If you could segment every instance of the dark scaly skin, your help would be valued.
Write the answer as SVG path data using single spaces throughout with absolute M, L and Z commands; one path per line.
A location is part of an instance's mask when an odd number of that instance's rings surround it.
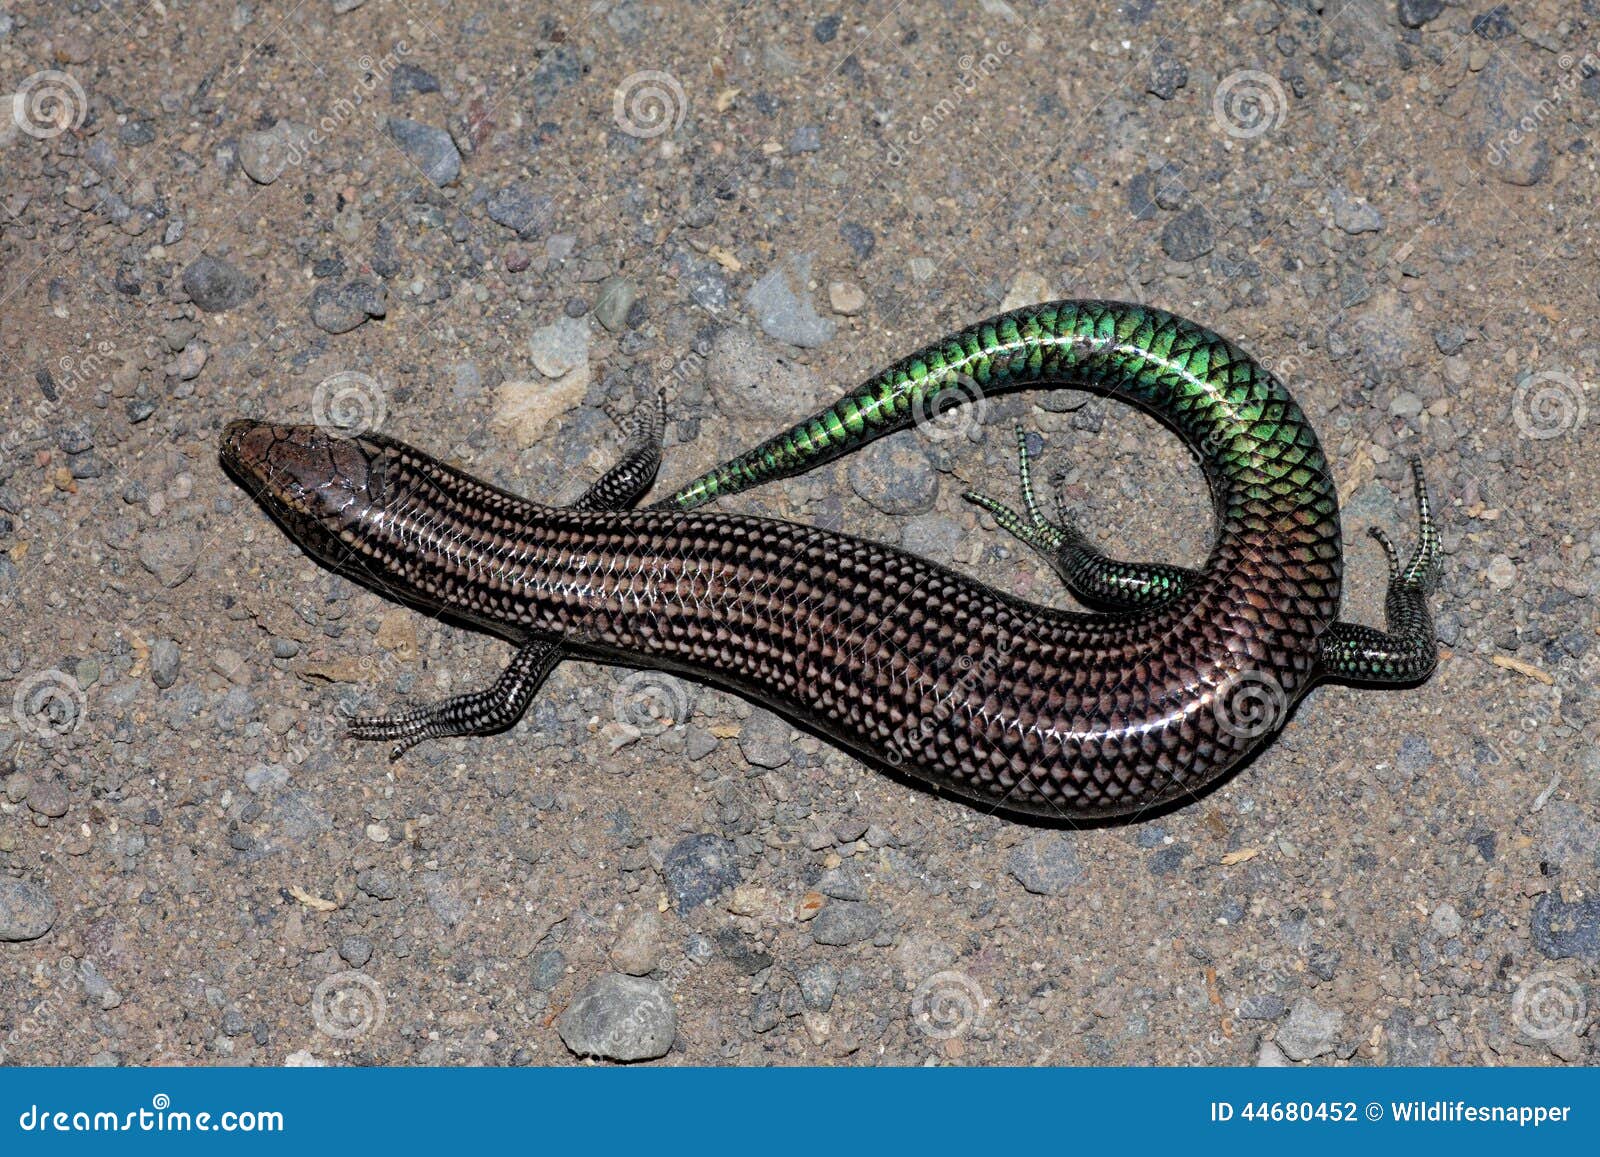
M 446 612 L 517 642 L 518 660 L 499 686 L 431 708 L 358 723 L 358 731 L 407 744 L 427 735 L 485 733 L 520 715 L 554 653 L 572 653 L 666 667 L 725 685 L 826 733 L 846 747 L 974 801 L 1019 812 L 1075 817 L 1125 814 L 1191 795 L 1263 745 L 1304 690 L 1326 675 L 1393 683 L 1425 677 L 1435 654 L 1426 596 L 1437 562 L 1430 522 L 1416 554 L 1390 585 L 1389 634 L 1336 623 L 1342 567 L 1336 497 L 1317 438 L 1281 383 L 1221 337 L 1161 311 L 1108 303 L 1067 302 L 1021 310 L 968 329 L 898 363 L 824 413 L 643 511 L 624 510 L 650 481 L 635 452 L 606 477 L 615 483 L 591 506 L 549 507 L 497 490 L 388 437 L 335 438 L 316 428 L 233 422 L 223 437 L 223 460 L 303 547 L 339 571 L 420 607 Z M 1076 614 L 1030 604 L 894 548 L 797 524 L 689 509 L 722 494 L 803 470 L 901 426 L 966 379 L 987 391 L 1050 382 L 1095 387 L 1155 411 L 1200 452 L 1218 515 L 1218 540 L 1201 571 L 1111 563 L 1068 531 L 1044 522 L 1025 487 L 1029 517 L 1011 527 L 1050 557 L 1084 567 L 1119 614 Z

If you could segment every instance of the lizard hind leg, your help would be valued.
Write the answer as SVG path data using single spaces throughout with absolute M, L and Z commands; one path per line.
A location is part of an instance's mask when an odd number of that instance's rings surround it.
M 1389 577 L 1385 606 L 1386 631 L 1355 624 L 1336 621 L 1321 639 L 1321 663 L 1324 673 L 1331 678 L 1370 684 L 1410 684 L 1423 680 L 1432 672 L 1437 660 L 1437 641 L 1428 597 L 1437 585 L 1441 565 L 1439 536 L 1434 521 L 1420 458 L 1411 458 L 1419 528 L 1416 545 L 1404 565 L 1389 538 L 1376 526 L 1368 530 L 1387 556 Z
M 995 499 L 970 490 L 962 497 L 992 514 L 1000 527 L 1032 548 L 1051 565 L 1073 596 L 1087 604 L 1111 610 L 1133 610 L 1158 606 L 1181 594 L 1198 580 L 1198 572 L 1170 565 L 1115 560 L 1097 549 L 1079 529 L 1074 518 L 1057 499 L 1057 520 L 1047 519 L 1038 503 L 1031 476 L 1031 458 L 1024 429 L 1016 427 L 1019 487 L 1024 509 L 1022 514 Z

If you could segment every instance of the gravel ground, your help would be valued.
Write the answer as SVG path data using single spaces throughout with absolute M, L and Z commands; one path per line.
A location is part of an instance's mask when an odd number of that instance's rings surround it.
M 1600 945 L 1600 762 L 1595 745 L 1597 522 L 1594 157 L 1600 134 L 1600 5 L 1591 0 L 1178 3 L 1156 0 L 515 5 L 478 0 L 314 0 L 228 4 L 0 0 L 0 87 L 18 94 L 0 128 L 0 359 L 8 402 L 0 461 L 0 941 L 0 1057 L 21 1063 L 578 1063 L 582 1056 L 664 1063 L 1592 1064 Z M 1289 381 L 1322 434 L 1345 498 L 1349 618 L 1380 618 L 1383 574 L 1365 525 L 1412 533 L 1403 455 L 1421 453 L 1438 496 L 1448 567 L 1436 601 L 1446 652 L 1432 681 L 1409 691 L 1316 690 L 1265 755 L 1195 804 L 1137 823 L 1065 832 L 1001 819 L 889 779 L 733 696 L 659 675 L 567 662 L 511 734 L 429 744 L 399 763 L 340 736 L 344 715 L 487 682 L 506 648 L 393 606 L 311 564 L 218 469 L 217 432 L 234 415 L 377 425 L 529 496 L 569 501 L 612 460 L 637 386 L 669 391 L 668 480 L 684 479 L 931 337 L 1012 304 L 1052 296 L 1117 296 L 1172 308 L 1237 338 Z M 1011 494 L 1011 423 L 1025 422 L 1092 532 L 1124 554 L 1198 563 L 1209 533 L 1199 468 L 1152 420 L 1099 399 L 1030 396 L 999 400 L 729 505 L 898 542 L 1018 593 L 1068 606 L 1049 573 L 958 498 L 969 484 Z

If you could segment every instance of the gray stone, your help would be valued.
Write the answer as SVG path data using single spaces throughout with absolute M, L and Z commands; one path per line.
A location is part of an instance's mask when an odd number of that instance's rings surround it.
M 1531 933 L 1534 944 L 1545 956 L 1555 959 L 1574 957 L 1591 962 L 1600 960 L 1600 898 L 1596 898 L 1567 902 L 1554 892 L 1547 892 L 1539 895 L 1532 908 Z
M 341 940 L 338 947 L 338 955 L 354 968 L 360 968 L 369 962 L 373 954 L 373 944 L 367 937 L 359 935 L 348 935 Z
M 461 897 L 453 876 L 445 871 L 424 872 L 421 878 L 422 889 L 429 907 L 444 925 L 453 928 L 463 920 L 470 910 L 468 902 Z
M 1187 84 L 1188 76 L 1187 68 L 1182 62 L 1166 52 L 1158 51 L 1152 58 L 1150 71 L 1146 86 L 1147 91 L 1162 100 L 1171 100 Z
M 865 903 L 838 901 L 825 905 L 810 922 L 813 939 L 818 945 L 845 946 L 872 939 L 882 922 L 882 915 L 876 907 Z
M 778 995 L 770 991 L 764 991 L 755 995 L 752 1001 L 752 1008 L 750 1016 L 752 1031 L 759 1034 L 769 1032 L 781 1022 L 782 1017 Z
M 1448 902 L 1439 905 L 1432 913 L 1430 919 L 1430 926 L 1437 935 L 1446 939 L 1454 938 L 1460 934 L 1464 925 L 1463 918 L 1454 906 Z
M 9 877 L 0 877 L 0 941 L 17 942 L 33 940 L 43 936 L 50 930 L 56 917 L 56 905 L 47 891 L 38 884 Z
M 1211 252 L 1215 245 L 1215 238 L 1210 218 L 1202 206 L 1195 205 L 1168 223 L 1161 235 L 1161 246 L 1168 256 L 1177 261 L 1192 261 Z
M 534 956 L 530 981 L 531 986 L 538 991 L 550 991 L 560 983 L 566 975 L 567 960 L 559 948 L 551 948 Z
M 367 869 L 357 874 L 356 882 L 361 891 L 378 900 L 393 900 L 399 893 L 399 885 L 389 873 L 380 869 Z
M 36 813 L 51 818 L 63 817 L 69 809 L 69 797 L 65 786 L 60 778 L 52 777 L 32 782 L 27 799 L 28 807 Z
M 765 709 L 757 708 L 742 729 L 738 739 L 741 752 L 750 763 L 762 768 L 773 769 L 784 766 L 792 761 L 795 750 L 791 742 L 792 727 L 786 720 Z
M 167 689 L 176 682 L 180 670 L 181 656 L 179 646 L 172 639 L 159 639 L 152 642 L 149 660 L 149 668 L 151 679 L 158 688 Z
M 206 312 L 223 312 L 235 308 L 251 298 L 256 291 L 256 283 L 227 261 L 210 255 L 203 255 L 185 269 L 182 279 L 185 292 L 199 309 Z
M 872 256 L 876 246 L 876 237 L 871 229 L 856 222 L 847 221 L 840 224 L 840 236 L 859 260 L 864 261 Z
M 821 127 L 816 125 L 802 125 L 797 127 L 792 135 L 788 151 L 795 154 L 815 152 L 821 148 Z
M 461 157 L 449 133 L 443 129 L 400 117 L 389 117 L 386 125 L 389 135 L 429 181 L 438 186 L 446 185 L 458 178 L 461 168 Z
M 906 550 L 935 562 L 949 564 L 966 535 L 966 529 L 954 519 L 934 512 L 908 520 L 902 525 L 900 545 Z
M 239 165 L 253 181 L 266 186 L 274 183 L 291 163 L 303 158 L 307 143 L 304 132 L 296 129 L 289 121 L 279 120 L 266 130 L 241 133 L 238 148 Z
M 1476 77 L 1474 138 L 1483 158 L 1501 182 L 1519 186 L 1532 186 L 1547 176 L 1551 165 L 1552 150 L 1546 136 L 1556 129 L 1555 122 L 1529 130 L 1521 123 L 1529 111 L 1539 106 L 1546 96 L 1538 84 L 1501 52 L 1492 52 L 1486 64 Z
M 905 436 L 879 440 L 849 458 L 848 476 L 853 492 L 877 510 L 893 515 L 921 514 L 933 509 L 939 492 L 939 479 L 936 469 L 921 445 Z
M 523 239 L 531 239 L 541 235 L 549 228 L 553 204 L 552 198 L 536 195 L 519 183 L 513 183 L 496 191 L 485 204 L 485 209 L 491 220 L 516 233 Z
M 831 1009 L 839 982 L 839 972 L 833 965 L 823 962 L 809 966 L 799 973 L 796 979 L 804 1006 L 812 1011 L 826 1012 Z
M 659 1058 L 669 1052 L 676 1034 L 676 1015 L 671 996 L 658 982 L 612 974 L 597 978 L 584 988 L 556 1023 L 563 1041 L 574 1054 L 625 1062 Z
M 1384 1038 L 1387 1045 L 1387 1064 L 1391 1066 L 1427 1066 L 1439 1063 L 1439 1057 L 1443 1040 L 1440 1031 L 1431 1024 L 1414 1024 L 1411 1014 L 1396 1010 L 1385 1023 Z
M 390 82 L 391 98 L 397 101 L 404 101 L 414 94 L 432 94 L 440 91 L 440 84 L 436 77 L 421 67 L 410 63 L 401 63 L 391 75 Z
M 629 312 L 638 297 L 638 287 L 630 280 L 620 277 L 614 277 L 603 283 L 600 288 L 594 311 L 596 318 L 608 331 L 617 332 L 625 327 Z
M 1275 993 L 1260 993 L 1247 996 L 1241 1000 L 1238 1010 L 1239 1018 L 1246 1020 L 1274 1020 L 1283 1015 L 1287 1007 L 1282 997 Z
M 661 873 L 676 906 L 681 913 L 701 906 L 739 883 L 742 875 L 732 842 L 711 834 L 698 834 L 681 839 L 667 854 L 662 863 Z
M 1398 0 L 1397 12 L 1400 23 L 1407 28 L 1419 28 L 1440 15 L 1445 7 L 1444 0 Z
M 362 279 L 340 284 L 324 283 L 318 286 L 311 296 L 311 317 L 316 327 L 332 334 L 341 334 L 353 330 L 371 318 L 381 318 L 387 314 L 387 292 L 381 284 Z
M 1085 873 L 1079 861 L 1076 843 L 1064 832 L 1047 832 L 1033 835 L 1015 849 L 1008 861 L 1008 871 L 1031 893 L 1049 896 L 1066 895 L 1085 879 Z
M 1295 1061 L 1305 1061 L 1334 1051 L 1337 1047 L 1338 1037 L 1344 1018 L 1342 1011 L 1324 1009 L 1308 996 L 1303 996 L 1295 1001 L 1286 1020 L 1277 1032 L 1276 1043 L 1286 1056 Z
M 801 253 L 786 258 L 752 286 L 746 296 L 746 302 L 764 333 L 777 340 L 800 348 L 816 348 L 834 339 L 838 327 L 834 321 L 819 314 L 812 303 L 808 288 L 813 262 L 813 254 Z
M 1382 218 L 1378 211 L 1365 201 L 1341 186 L 1336 185 L 1329 190 L 1329 198 L 1336 226 L 1343 231 L 1353 235 L 1381 230 L 1383 225 Z

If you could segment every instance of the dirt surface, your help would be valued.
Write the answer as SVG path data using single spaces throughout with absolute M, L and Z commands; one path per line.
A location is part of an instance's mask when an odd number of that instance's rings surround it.
M 0 121 L 0 705 L 0 1054 L 8 1063 L 577 1063 L 577 1052 L 666 1063 L 1592 1064 L 1600 926 L 1595 587 L 1600 543 L 1594 205 L 1600 6 L 1591 1 L 1177 4 L 1157 0 L 515 5 L 479 0 L 0 2 L 0 89 L 19 93 Z M 1054 296 L 1119 297 L 1170 308 L 1233 337 L 1280 372 L 1320 430 L 1344 498 L 1348 618 L 1380 622 L 1383 570 L 1366 525 L 1412 541 L 1405 454 L 1424 458 L 1445 534 L 1438 674 L 1420 689 L 1313 691 L 1266 754 L 1198 802 L 1143 822 L 1078 831 L 1029 827 L 894 781 L 731 695 L 664 676 L 567 662 L 510 734 L 427 744 L 399 763 L 342 737 L 343 717 L 488 683 L 506 647 L 401 609 L 316 567 L 217 467 L 217 434 L 234 415 L 371 424 L 531 497 L 567 502 L 612 461 L 638 385 L 666 386 L 671 418 L 664 482 L 683 480 L 927 340 L 1012 304 Z M 904 544 L 1002 587 L 1067 606 L 1050 573 L 959 499 L 966 485 L 1012 495 L 1012 422 L 1032 428 L 1087 528 L 1119 554 L 1199 564 L 1210 534 L 1200 470 L 1156 422 L 1101 399 L 1012 397 L 727 504 Z

